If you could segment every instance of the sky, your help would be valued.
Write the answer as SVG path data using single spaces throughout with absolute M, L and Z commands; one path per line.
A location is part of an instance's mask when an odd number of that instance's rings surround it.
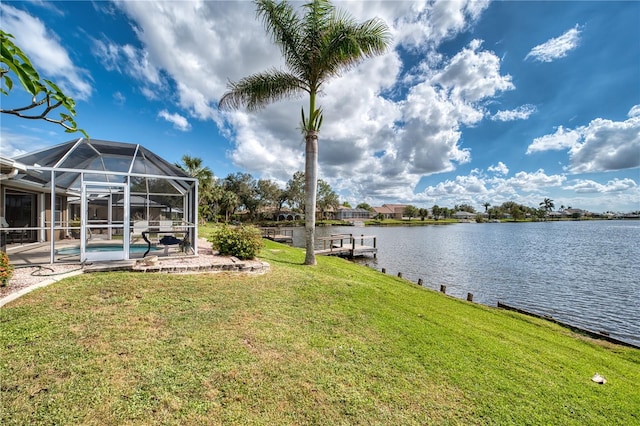
M 552 199 L 556 209 L 574 207 L 597 213 L 640 211 L 640 2 L 590 1 L 371 1 L 338 1 L 333 4 L 360 21 L 376 17 L 385 21 L 394 40 L 386 54 L 367 60 L 328 82 L 319 101 L 325 115 L 319 138 L 319 177 L 329 183 L 344 202 L 369 204 L 402 203 L 420 207 L 470 205 L 484 212 L 484 202 L 496 207 L 508 200 L 536 208 L 546 198 Z M 300 128 L 300 109 L 309 105 L 305 96 L 272 104 L 258 112 L 218 110 L 217 104 L 230 82 L 267 69 L 285 69 L 279 49 L 270 41 L 251 1 L 1 1 L 0 27 L 11 34 L 43 77 L 54 81 L 76 101 L 77 122 L 92 138 L 140 144 L 171 162 L 179 162 L 184 154 L 199 158 L 220 178 L 236 172 L 250 173 L 255 179 L 271 179 L 283 187 L 296 171 L 304 170 L 304 140 Z M 1 114 L 0 155 L 10 157 L 74 139 L 81 134 L 68 134 L 58 125 Z M 2 99 L 3 108 L 29 104 L 30 98 L 18 87 Z

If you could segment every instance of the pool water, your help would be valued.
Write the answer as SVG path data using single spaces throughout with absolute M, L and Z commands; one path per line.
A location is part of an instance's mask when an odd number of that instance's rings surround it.
M 99 244 L 97 245 L 90 245 L 86 247 L 86 252 L 107 252 L 122 251 L 124 246 L 117 244 Z M 61 255 L 76 255 L 80 254 L 80 246 L 72 246 L 61 248 L 56 250 L 56 254 Z M 130 245 L 130 253 L 143 253 L 147 251 L 148 247 L 145 243 L 144 245 L 137 244 L 133 245 Z M 155 247 L 151 247 L 151 252 L 161 250 Z

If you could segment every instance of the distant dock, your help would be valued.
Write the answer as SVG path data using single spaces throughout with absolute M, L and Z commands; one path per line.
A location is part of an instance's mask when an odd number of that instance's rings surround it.
M 371 255 L 375 258 L 377 254 L 377 236 L 364 236 L 366 235 L 355 236 L 352 234 L 336 234 L 328 237 L 321 237 L 316 239 L 316 247 L 321 244 L 322 248 L 318 248 L 314 251 L 316 255 L 337 256 L 353 258 L 356 257 L 362 257 L 367 255 Z
M 290 244 L 293 242 L 293 229 L 283 229 L 274 227 L 264 228 L 260 228 L 262 233 L 262 237 L 277 242 L 285 243 Z

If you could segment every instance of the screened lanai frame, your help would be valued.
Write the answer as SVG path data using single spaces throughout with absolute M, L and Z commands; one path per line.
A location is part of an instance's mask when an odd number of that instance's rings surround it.
M 40 205 L 37 226 L 28 228 L 38 234 L 38 241 L 50 243 L 50 263 L 56 263 L 56 244 L 66 240 L 74 233 L 80 240 L 80 260 L 126 260 L 132 258 L 131 242 L 142 237 L 141 232 L 174 234 L 179 235 L 181 239 L 188 238 L 193 254 L 197 255 L 198 191 L 198 181 L 185 173 L 180 169 L 138 144 L 132 144 L 82 138 L 16 157 L 12 160 L 20 166 L 7 185 L 38 192 Z M 119 244 L 114 253 L 88 251 L 91 239 L 117 240 Z

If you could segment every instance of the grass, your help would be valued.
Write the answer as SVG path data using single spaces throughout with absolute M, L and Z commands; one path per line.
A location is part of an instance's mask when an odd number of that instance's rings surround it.
M 303 267 L 304 252 L 268 241 L 261 257 L 271 264 L 271 271 L 263 276 L 223 274 L 195 275 L 163 275 L 120 273 L 93 274 L 70 278 L 28 295 L 0 309 L 1 409 L 0 424 L 22 424 L 343 424 L 640 424 L 640 351 L 579 337 L 565 329 L 545 321 L 457 300 L 341 259 L 320 257 L 317 267 Z M 589 380 L 596 371 L 609 381 L 601 386 Z

